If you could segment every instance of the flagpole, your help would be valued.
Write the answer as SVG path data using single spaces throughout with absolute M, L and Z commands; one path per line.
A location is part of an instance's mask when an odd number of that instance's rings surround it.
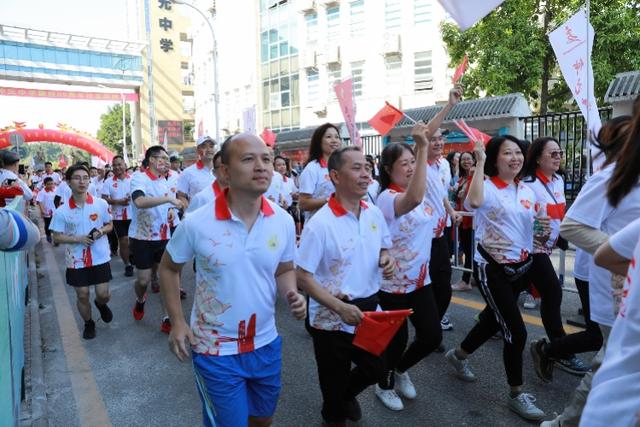
M 407 113 L 402 112 L 403 116 L 407 119 L 414 124 L 418 123 L 412 118 L 406 114 Z
M 590 100 L 590 78 L 591 60 L 591 56 L 589 50 L 589 41 L 590 5 L 590 0 L 586 0 L 586 16 L 587 18 L 585 23 L 586 27 L 586 43 L 588 63 L 587 70 L 586 69 L 587 77 L 587 99 L 589 102 L 589 106 L 591 105 Z M 591 171 L 591 165 L 592 159 L 591 152 L 590 131 L 591 133 L 590 124 L 590 116 L 589 109 L 587 106 L 587 113 L 585 118 L 587 149 L 586 175 L 590 177 Z

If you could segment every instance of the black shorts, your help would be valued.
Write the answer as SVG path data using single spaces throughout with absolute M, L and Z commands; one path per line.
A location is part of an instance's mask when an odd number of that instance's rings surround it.
M 129 225 L 130 227 L 131 220 L 113 220 L 113 228 L 118 238 L 125 237 L 128 235 Z
M 85 287 L 109 282 L 112 278 L 112 276 L 109 262 L 106 263 L 84 268 L 76 269 L 66 268 L 66 280 L 69 285 L 73 287 Z
M 143 270 L 152 268 L 154 264 L 159 263 L 161 259 L 168 241 L 169 240 L 141 240 L 130 238 L 129 243 L 130 252 L 132 255 L 132 264 L 139 270 Z

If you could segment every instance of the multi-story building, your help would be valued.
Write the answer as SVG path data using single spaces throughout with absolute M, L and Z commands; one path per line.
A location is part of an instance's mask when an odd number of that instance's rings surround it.
M 265 126 L 279 132 L 314 126 L 327 121 L 338 123 L 344 121 L 333 90 L 333 83 L 351 77 L 353 81 L 358 121 L 367 121 L 388 101 L 403 109 L 432 105 L 447 98 L 452 71 L 448 67 L 449 60 L 440 36 L 439 23 L 446 17 L 443 9 L 433 0 L 239 0 L 232 2 L 217 2 L 210 0 L 200 0 L 193 4 L 202 9 L 216 12 L 213 22 L 218 42 L 220 122 L 222 136 L 246 129 L 242 114 L 255 105 L 255 128 L 258 134 Z M 196 122 L 199 132 L 214 134 L 212 45 L 210 32 L 201 18 L 193 21 Z

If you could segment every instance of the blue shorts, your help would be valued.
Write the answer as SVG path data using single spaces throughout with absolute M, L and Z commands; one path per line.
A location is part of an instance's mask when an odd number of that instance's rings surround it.
M 235 355 L 221 356 L 211 356 L 193 353 L 193 363 L 198 391 L 203 404 L 203 425 L 209 427 L 222 427 L 242 425 L 246 425 L 249 416 L 262 417 L 272 417 L 275 411 L 281 387 L 281 337 L 278 337 L 269 344 L 254 351 Z

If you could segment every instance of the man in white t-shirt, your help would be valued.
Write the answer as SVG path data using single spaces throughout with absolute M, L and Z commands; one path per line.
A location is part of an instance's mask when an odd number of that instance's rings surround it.
M 196 143 L 197 152 L 199 159 L 196 163 L 186 168 L 180 175 L 178 181 L 178 197 L 183 203 L 186 208 L 191 198 L 192 198 L 214 180 L 213 170 L 213 158 L 215 154 L 215 150 L 216 144 L 215 140 L 208 136 L 201 136 Z
M 212 204 L 216 197 L 221 194 L 224 189 L 228 187 L 228 184 L 221 172 L 221 168 L 222 164 L 221 159 L 221 153 L 219 150 L 214 157 L 214 173 L 215 179 L 212 184 L 206 187 L 193 197 L 193 198 L 190 202 L 185 214 L 192 212 L 203 206 Z
M 169 339 L 171 349 L 181 361 L 188 357 L 190 344 L 198 389 L 204 405 L 204 426 L 232 426 L 236 425 L 269 426 L 275 411 L 280 389 L 281 353 L 281 340 L 276 330 L 275 317 L 276 291 L 288 301 L 291 310 L 298 319 L 304 318 L 306 310 L 304 298 L 297 292 L 293 261 L 295 248 L 295 231 L 293 221 L 288 214 L 263 196 L 269 185 L 272 174 L 271 154 L 262 141 L 254 135 L 240 134 L 226 141 L 221 150 L 222 174 L 230 186 L 215 199 L 214 209 L 199 209 L 187 216 L 167 246 L 160 268 L 161 286 L 173 327 Z M 181 268 L 195 256 L 197 266 L 195 298 L 189 326 L 185 321 L 178 295 Z
M 39 191 L 36 198 L 44 223 L 46 238 L 49 243 L 52 243 L 52 238 L 50 228 L 51 219 L 56 208 L 54 203 L 55 191 L 55 184 L 52 178 L 48 177 L 45 180 L 43 189 Z
M 94 198 L 88 191 L 90 177 L 88 169 L 82 165 L 73 165 L 65 173 L 72 191 L 71 197 L 55 211 L 50 226 L 55 242 L 65 244 L 66 272 L 66 282 L 76 290 L 78 312 L 84 321 L 83 339 L 92 339 L 96 337 L 95 323 L 92 319 L 89 286 L 95 286 L 96 297 L 94 301 L 103 321 L 107 323 L 111 322 L 113 315 L 107 304 L 110 298 L 109 283 L 112 277 L 110 267 L 110 251 L 106 234 L 112 230 L 111 216 L 108 205 L 103 199 Z
M 363 311 L 376 311 L 377 297 L 382 277 L 390 278 L 395 271 L 395 260 L 387 253 L 392 243 L 387 225 L 382 213 L 376 206 L 369 206 L 362 199 L 366 194 L 370 177 L 370 166 L 358 147 L 350 146 L 334 151 L 328 159 L 328 171 L 336 190 L 327 203 L 317 211 L 305 226 L 296 258 L 298 283 L 309 295 L 309 328 L 313 339 L 320 386 L 323 397 L 322 416 L 325 422 L 341 426 L 348 419 L 356 422 L 362 416 L 356 396 L 379 380 L 383 367 L 381 358 L 352 345 L 355 328 L 363 318 Z
M 52 163 L 50 162 L 46 162 L 45 165 L 45 170 L 41 177 L 41 189 L 45 178 L 49 177 L 53 179 L 57 187 L 60 183 L 61 183 L 62 179 L 60 175 L 56 172 L 53 169 Z

